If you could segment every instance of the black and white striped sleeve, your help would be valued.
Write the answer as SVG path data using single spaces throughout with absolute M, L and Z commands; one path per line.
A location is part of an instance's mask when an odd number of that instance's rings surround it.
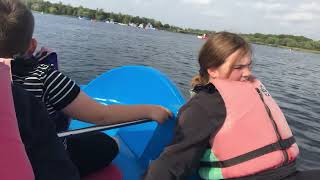
M 48 72 L 46 77 L 43 82 L 44 86 L 43 102 L 45 102 L 51 105 L 56 109 L 54 110 L 61 110 L 71 103 L 78 95 L 80 91 L 80 87 L 73 81 L 71 79 L 64 75 L 60 72 L 52 69 Z

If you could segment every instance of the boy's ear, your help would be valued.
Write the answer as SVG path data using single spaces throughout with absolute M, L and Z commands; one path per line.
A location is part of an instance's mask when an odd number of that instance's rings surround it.
M 208 67 L 207 72 L 209 75 L 209 77 L 214 79 L 218 77 L 219 76 L 219 72 L 218 72 L 217 68 L 209 68 Z
M 32 56 L 33 54 L 37 48 L 37 40 L 33 38 L 31 39 L 33 40 L 31 40 L 29 48 L 26 53 L 28 56 Z

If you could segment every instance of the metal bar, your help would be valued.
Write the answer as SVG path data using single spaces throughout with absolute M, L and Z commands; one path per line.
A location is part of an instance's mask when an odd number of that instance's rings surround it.
M 130 122 L 121 123 L 112 125 L 100 125 L 94 126 L 78 129 L 66 131 L 56 134 L 59 136 L 57 137 L 64 137 L 76 135 L 88 133 L 93 132 L 108 130 L 118 128 L 127 126 L 140 124 L 148 122 L 150 122 L 153 120 L 141 119 L 143 120 L 139 120 Z

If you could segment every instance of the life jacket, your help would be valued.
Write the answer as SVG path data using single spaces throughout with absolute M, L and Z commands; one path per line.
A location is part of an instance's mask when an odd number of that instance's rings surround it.
M 253 80 L 249 82 L 241 82 L 225 80 L 213 80 L 212 82 L 223 98 L 227 112 L 225 121 L 221 128 L 210 140 L 210 148 L 207 149 L 201 160 L 199 174 L 204 179 L 223 179 L 243 177 L 253 175 L 268 170 L 275 169 L 283 165 L 288 164 L 294 161 L 299 153 L 299 149 L 294 139 L 291 131 L 281 110 L 261 82 L 257 80 Z
M 20 137 L 14 106 L 11 87 L 10 74 L 9 75 L 10 70 L 9 67 L 1 63 L 0 64 L 0 146 L 1 144 L 0 153 L 0 179 L 7 180 L 22 180 L 20 179 L 29 180 L 33 180 L 34 176 L 32 168 L 27 156 L 24 145 Z
M 38 60 L 39 64 L 43 64 L 52 65 L 55 70 L 58 70 L 59 66 L 58 65 L 58 60 L 57 53 L 50 50 L 50 49 L 42 47 L 40 50 L 40 51 L 37 52 L 34 57 Z
M 57 54 L 54 52 L 46 48 L 42 47 L 40 51 L 38 51 L 35 55 L 15 56 L 14 55 L 13 60 L 11 63 L 11 67 L 14 75 L 23 76 L 28 76 L 30 72 L 35 70 L 34 69 L 40 64 L 44 64 L 48 65 L 54 69 L 54 70 L 58 70 L 58 63 Z M 16 62 L 19 61 L 19 63 Z

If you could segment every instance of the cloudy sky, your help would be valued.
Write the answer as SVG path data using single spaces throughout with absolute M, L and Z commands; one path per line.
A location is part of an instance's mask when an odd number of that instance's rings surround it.
M 92 9 L 101 8 L 108 12 L 112 12 L 152 18 L 171 25 L 175 25 L 180 27 L 205 29 L 218 31 L 225 30 L 240 33 L 256 33 L 254 32 L 277 34 L 287 34 L 302 35 L 316 40 L 320 40 L 320 0 L 49 0 L 52 2 L 57 2 L 61 1 L 65 4 L 77 6 L 81 5 Z

